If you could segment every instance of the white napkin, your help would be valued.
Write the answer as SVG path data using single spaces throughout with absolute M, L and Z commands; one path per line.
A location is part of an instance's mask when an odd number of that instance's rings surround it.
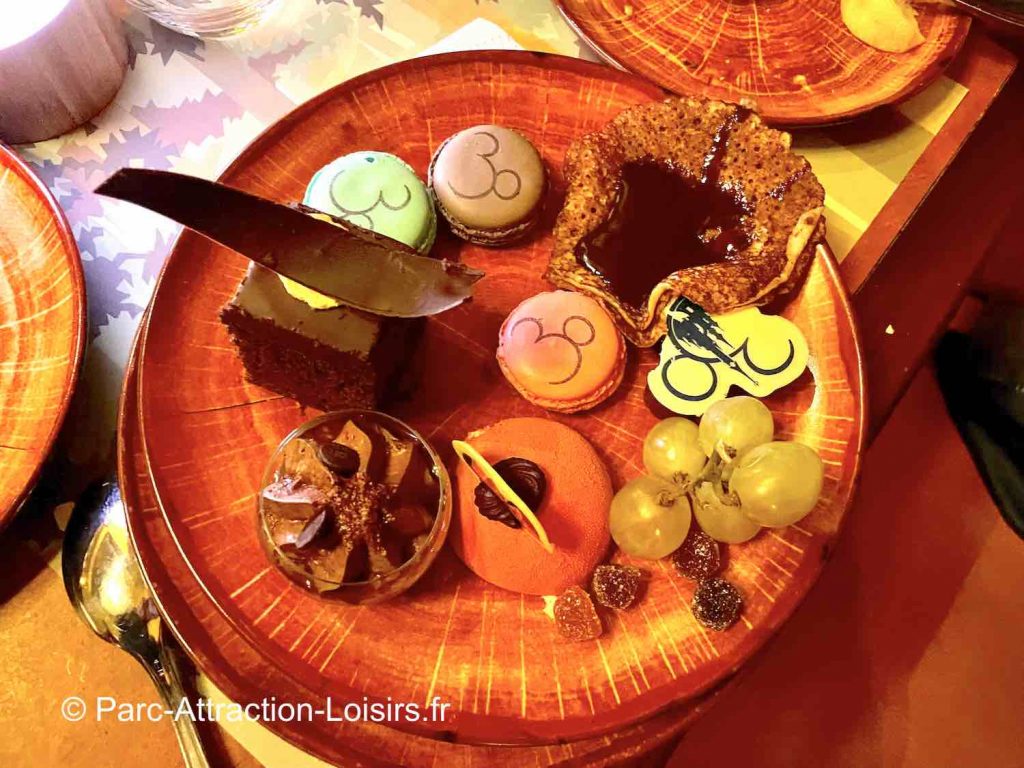
M 452 33 L 421 52 L 418 56 L 422 56 L 459 51 L 498 49 L 503 50 L 524 50 L 523 46 L 498 25 L 484 18 L 478 18 Z

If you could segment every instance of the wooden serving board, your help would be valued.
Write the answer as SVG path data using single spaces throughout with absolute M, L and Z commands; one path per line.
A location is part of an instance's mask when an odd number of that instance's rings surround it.
M 605 636 L 593 643 L 574 644 L 560 639 L 540 601 L 494 588 L 471 575 L 447 548 L 427 576 L 408 595 L 379 606 L 352 607 L 317 598 L 294 585 L 267 562 L 255 534 L 256 496 L 265 461 L 281 438 L 312 414 L 289 400 L 249 384 L 217 315 L 244 273 L 247 260 L 185 232 L 164 268 L 145 327 L 139 377 L 139 409 L 151 479 L 169 529 L 202 589 L 239 634 L 289 679 L 312 691 L 357 700 L 429 701 L 435 696 L 452 703 L 455 717 L 444 723 L 395 724 L 426 735 L 477 743 L 539 743 L 575 740 L 622 729 L 709 690 L 732 674 L 781 624 L 813 583 L 851 498 L 863 435 L 864 398 L 859 346 L 849 306 L 831 257 L 820 251 L 803 289 L 782 311 L 803 329 L 815 358 L 814 372 L 769 400 L 781 435 L 806 441 L 820 452 L 828 467 L 822 503 L 800 526 L 765 534 L 746 546 L 730 548 L 727 574 L 746 595 L 744 619 L 727 632 L 709 633 L 696 623 L 688 607 L 693 587 L 660 562 L 643 564 L 654 573 L 641 605 L 614 617 Z M 493 358 L 500 321 L 521 299 L 550 287 L 540 278 L 550 250 L 550 222 L 560 207 L 561 162 L 571 139 L 599 127 L 630 104 L 662 97 L 661 91 L 634 76 L 578 60 L 519 52 L 463 53 L 409 61 L 355 79 L 313 100 L 263 134 L 221 178 L 230 184 L 281 200 L 300 199 L 308 177 L 341 153 L 370 148 L 395 152 L 423 173 L 437 144 L 455 131 L 482 122 L 501 122 L 531 137 L 551 169 L 553 182 L 547 224 L 534 239 L 514 248 L 487 251 L 442 235 L 436 252 L 487 271 L 471 303 L 429 320 L 423 346 L 423 380 L 413 397 L 392 410 L 411 423 L 453 463 L 450 440 L 505 417 L 527 415 L 555 417 L 586 435 L 605 459 L 617 487 L 640 473 L 641 439 L 658 418 L 644 402 L 645 375 L 657 363 L 654 351 L 631 351 L 624 386 L 606 403 L 588 414 L 556 417 L 526 403 L 504 381 Z
M 223 692 L 237 703 L 261 702 L 274 697 L 278 703 L 308 704 L 326 711 L 329 702 L 323 694 L 304 688 L 268 661 L 235 630 L 203 591 L 183 558 L 157 504 L 143 449 L 137 409 L 137 343 L 128 365 L 119 408 L 118 429 L 118 476 L 133 546 L 158 609 L 179 642 L 200 669 Z M 524 765 L 567 765 L 591 767 L 645 765 L 653 753 L 673 747 L 678 736 L 710 705 L 720 688 L 700 698 L 684 702 L 643 723 L 616 733 L 614 739 L 604 737 L 540 747 L 469 746 L 408 734 L 374 723 L 343 723 L 320 717 L 307 721 L 270 720 L 264 724 L 276 734 L 322 760 L 349 768 L 359 765 L 445 766 L 449 768 L 517 768 Z M 331 702 L 333 716 L 339 717 L 345 701 L 336 698 Z
M 77 247 L 63 213 L 46 188 L 10 149 L 0 142 L 0 529 L 13 516 L 32 488 L 63 421 L 77 377 L 84 347 L 87 324 L 84 280 Z
M 919 22 L 926 42 L 906 54 L 891 54 L 871 48 L 854 37 L 841 21 L 840 0 L 707 0 L 557 0 L 564 16 L 583 38 L 611 62 L 647 78 L 673 92 L 698 95 L 727 101 L 752 100 L 766 121 L 783 125 L 819 125 L 845 120 L 912 95 L 932 82 L 960 50 L 971 23 L 968 16 L 929 5 L 919 8 Z

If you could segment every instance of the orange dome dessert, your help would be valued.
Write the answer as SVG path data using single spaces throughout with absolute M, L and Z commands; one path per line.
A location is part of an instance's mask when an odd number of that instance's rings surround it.
M 454 471 L 455 509 L 450 540 L 457 555 L 479 577 L 495 585 L 516 592 L 537 595 L 559 594 L 572 584 L 585 584 L 609 548 L 608 512 L 614 490 L 605 465 L 589 442 L 575 430 L 552 420 L 540 418 L 519 418 L 504 420 L 468 436 L 465 440 L 492 466 L 513 457 L 533 462 L 543 474 L 542 496 L 532 509 L 555 549 L 549 554 L 527 524 L 513 526 L 483 514 L 477 504 L 479 479 L 462 461 Z

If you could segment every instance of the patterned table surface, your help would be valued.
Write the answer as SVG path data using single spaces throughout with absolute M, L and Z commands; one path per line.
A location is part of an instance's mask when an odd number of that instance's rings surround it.
M 167 169 L 214 179 L 257 133 L 303 101 L 348 78 L 402 58 L 440 50 L 522 47 L 598 59 L 574 34 L 547 0 L 281 0 L 267 22 L 241 37 L 225 42 L 203 42 L 174 33 L 132 12 L 125 20 L 131 46 L 130 71 L 114 103 L 90 124 L 57 139 L 16 148 L 51 188 L 68 216 L 82 253 L 88 287 L 91 342 L 81 385 L 67 425 L 51 482 L 76 489 L 70 478 L 93 478 L 109 467 L 119 386 L 135 328 L 150 298 L 158 272 L 178 232 L 177 226 L 149 212 L 96 197 L 90 190 L 117 168 L 128 166 Z M 962 101 L 969 89 L 954 79 L 943 77 L 920 95 L 881 116 L 870 130 L 849 129 L 801 132 L 795 148 L 807 155 L 828 190 L 829 239 L 840 259 L 850 252 Z M 56 548 L 45 543 L 17 556 L 49 559 L 52 567 L 18 582 L 12 600 L 0 609 L 0 632 L 29 632 L 31 614 L 39 621 L 53 614 L 62 597 L 52 566 Z M 263 764 L 301 766 L 313 763 L 257 726 L 247 724 L 230 730 Z M 95 673 L 129 663 L 111 649 L 96 650 L 75 633 L 59 651 L 67 657 L 66 676 L 76 676 L 76 659 L 89 659 Z M 30 692 L 39 686 L 52 687 L 57 704 L 70 686 L 29 668 L 25 660 L 15 658 L 15 689 Z M 99 765 L 89 753 L 76 754 L 60 741 L 33 747 L 41 765 L 57 755 L 85 765 Z M 115 753 L 121 762 L 148 752 L 133 742 L 139 731 L 115 729 L 124 742 Z M 12 744 L 35 742 L 40 731 L 18 731 Z M 0 742 L 0 764 L 19 765 L 3 759 L 5 748 L 18 755 L 5 733 Z M 110 680 L 126 674 L 144 692 L 145 683 L 119 670 Z M 61 609 L 60 621 L 74 621 L 69 610 Z M 5 549 L 14 547 L 9 534 L 2 542 Z M 31 610 L 14 612 L 19 600 Z

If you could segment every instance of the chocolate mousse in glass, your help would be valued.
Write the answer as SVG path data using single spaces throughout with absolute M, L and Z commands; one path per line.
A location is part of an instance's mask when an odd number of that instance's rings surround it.
M 355 603 L 378 602 L 403 592 L 424 574 L 443 545 L 451 518 L 450 480 L 442 462 L 431 446 L 409 426 L 385 414 L 367 410 L 330 412 L 301 426 L 286 437 L 269 461 L 259 499 L 259 527 L 261 539 L 269 556 L 292 580 L 321 595 Z

